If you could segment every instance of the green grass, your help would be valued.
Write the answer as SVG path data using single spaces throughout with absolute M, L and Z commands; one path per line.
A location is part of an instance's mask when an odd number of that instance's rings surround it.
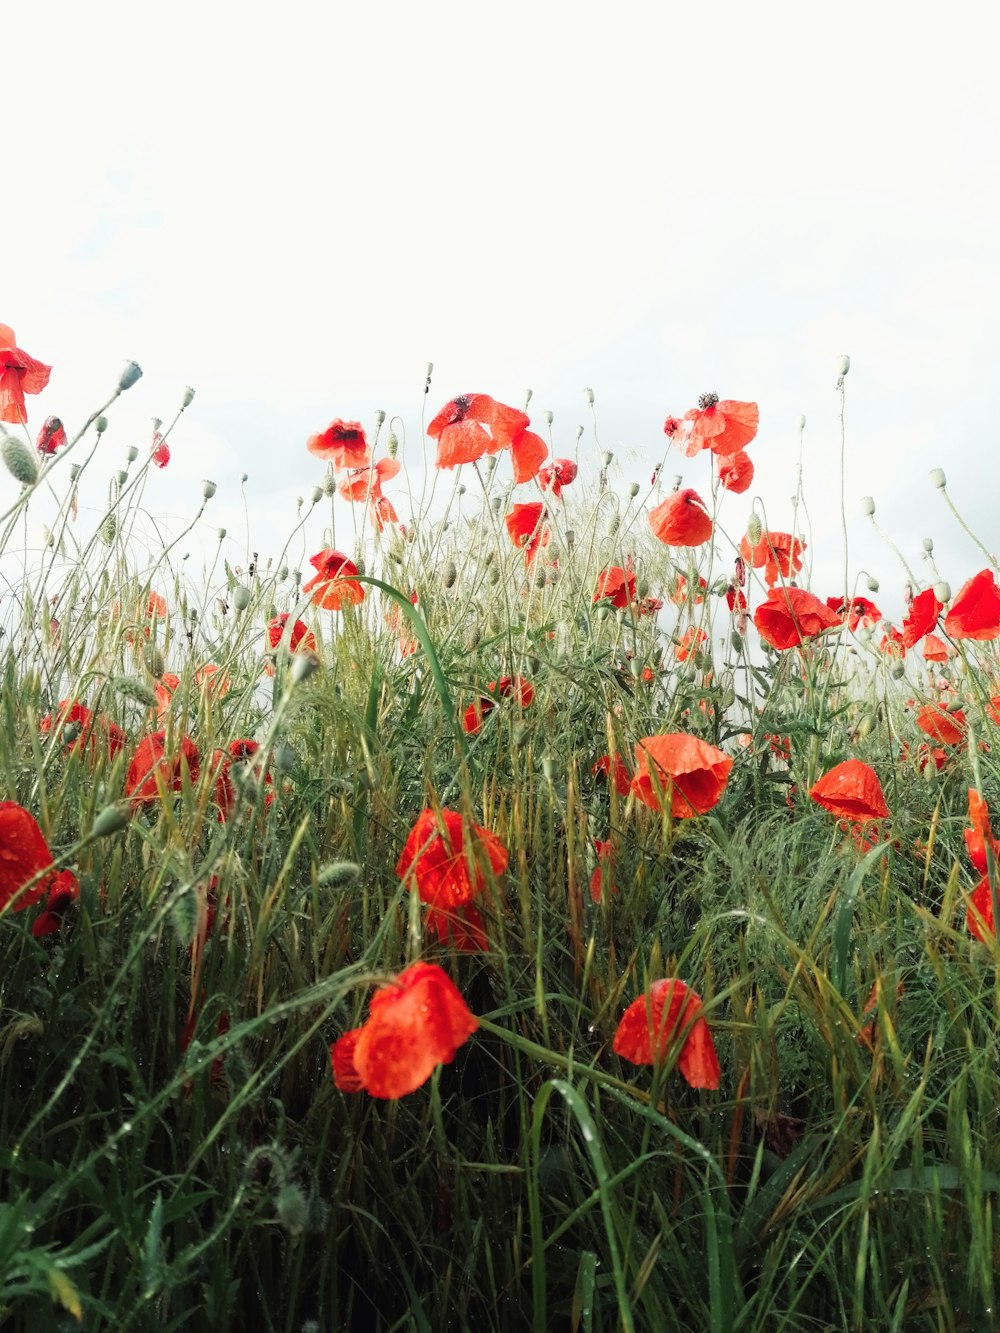
M 69 471 L 58 456 L 33 491 L 3 482 L 3 558 L 22 552 L 25 504 L 50 505 L 51 544 L 19 567 L 0 603 L 0 797 L 26 807 L 82 892 L 54 935 L 32 937 L 37 909 L 0 915 L 0 1321 L 10 1330 L 502 1330 L 973 1330 L 994 1328 L 996 1249 L 992 1217 L 1000 1182 L 997 943 L 977 943 L 966 931 L 968 785 L 1000 803 L 994 724 L 984 710 L 997 669 L 993 644 L 961 645 L 972 671 L 937 670 L 967 693 L 972 741 L 929 775 L 899 751 L 922 740 L 904 700 L 928 692 L 919 656 L 895 679 L 876 645 L 838 632 L 801 651 L 768 652 L 736 633 L 723 594 L 734 554 L 719 524 L 713 557 L 659 546 L 644 520 L 649 498 L 570 487 L 552 507 L 553 542 L 529 572 L 502 525 L 510 497 L 497 469 L 466 465 L 471 499 L 453 493 L 446 521 L 418 509 L 401 532 L 338 540 L 365 558 L 364 603 L 333 614 L 309 608 L 283 554 L 268 571 L 211 567 L 199 588 L 184 580 L 171 548 L 137 569 L 127 541 L 150 477 L 140 461 L 84 537 L 68 519 Z M 442 965 L 481 1026 L 417 1092 L 392 1102 L 334 1088 L 329 1044 L 364 1021 L 372 989 L 420 957 Z M 481 901 L 490 952 L 461 955 L 426 933 L 421 906 L 394 870 L 416 815 L 437 803 L 495 832 L 510 864 Z M 708 816 L 676 821 L 621 796 L 591 772 L 599 756 L 672 730 L 695 733 L 736 758 L 724 795 Z M 691 1090 L 674 1067 L 636 1068 L 611 1052 L 618 1018 L 654 978 L 680 976 L 702 997 L 723 1070 L 719 1091 Z M 816 778 L 850 755 L 876 768 L 891 812 L 881 842 L 863 857 L 807 793 Z M 201 770 L 97 837 L 94 822 L 123 796 L 136 742 L 165 725 L 169 751 L 187 734 L 201 752 Z M 652 617 L 592 602 L 599 571 L 633 556 L 643 597 L 705 574 L 710 595 Z M 38 724 L 64 699 L 78 699 L 126 731 L 123 751 L 75 752 Z M 320 665 L 310 675 L 279 647 L 274 678 L 263 675 L 266 622 L 284 611 L 308 620 Z M 260 741 L 263 764 L 234 766 L 235 812 L 219 821 L 210 755 L 239 737 Z M 475 736 L 462 729 L 464 710 L 504 673 L 531 680 L 532 704 L 500 703 Z M 592 903 L 593 839 L 611 839 L 614 893 Z M 165 670 L 180 677 L 168 714 L 156 722 L 147 699 Z M 671 643 L 692 623 L 710 631 L 704 650 L 678 664 Z M 211 661 L 231 677 L 224 698 L 197 687 L 193 673 Z M 141 612 L 152 589 L 165 595 L 170 615 L 149 626 Z M 405 656 L 385 614 L 395 609 L 418 642 Z M 92 433 L 73 448 L 89 470 L 105 466 Z M 772 754 L 766 735 L 790 737 L 789 764 Z

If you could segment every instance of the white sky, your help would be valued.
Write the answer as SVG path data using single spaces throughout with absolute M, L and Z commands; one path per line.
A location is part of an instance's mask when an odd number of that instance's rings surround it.
M 0 320 L 13 325 L 25 350 L 55 366 L 49 390 L 30 404 L 33 428 L 54 411 L 71 426 L 97 404 L 126 357 L 140 361 L 146 376 L 117 407 L 105 444 L 109 476 L 129 443 L 147 448 L 150 416 L 169 417 L 187 383 L 198 395 L 173 442 L 174 460 L 146 494 L 156 512 L 192 514 L 203 475 L 219 482 L 209 524 L 242 531 L 237 474 L 248 471 L 253 546 L 275 550 L 322 469 L 303 444 L 336 415 L 370 424 L 376 407 L 407 420 L 407 464 L 418 467 L 424 363 L 435 362 L 430 410 L 462 391 L 483 391 L 519 406 L 531 385 L 533 422 L 554 409 L 556 453 L 571 453 L 586 386 L 595 389 L 601 442 L 617 451 L 620 486 L 648 478 L 667 412 L 682 414 L 705 388 L 760 403 L 761 431 L 751 450 L 773 528 L 790 527 L 798 414 L 807 415 L 805 479 L 818 563 L 838 592 L 839 517 L 834 509 L 838 356 L 848 352 L 848 496 L 853 566 L 878 572 L 891 610 L 903 575 L 857 511 L 858 496 L 874 494 L 881 523 L 915 559 L 923 535 L 935 536 L 941 571 L 956 586 L 984 564 L 926 480 L 929 467 L 945 466 L 954 500 L 989 546 L 1000 545 L 994 501 L 995 352 L 1000 343 L 998 92 L 986 4 L 808 3 L 378 3 L 32 3 L 3 12 L 5 155 Z M 685 483 L 705 490 L 705 463 L 686 464 Z M 730 502 L 729 525 L 742 528 L 743 499 Z

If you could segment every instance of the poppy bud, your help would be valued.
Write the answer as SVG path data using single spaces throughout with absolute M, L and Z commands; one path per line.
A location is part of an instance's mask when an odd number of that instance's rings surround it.
M 127 361 L 121 373 L 118 386 L 120 391 L 126 391 L 134 385 L 141 378 L 143 373 L 141 367 L 134 361 Z
M 386 414 L 383 410 L 379 409 L 375 411 L 375 418 L 376 426 L 379 427 L 383 424 L 386 418 Z
M 760 519 L 755 513 L 751 513 L 747 525 L 747 536 L 752 547 L 756 547 L 761 541 L 763 533 L 762 525 Z
M 455 583 L 457 579 L 457 567 L 454 561 L 449 559 L 445 562 L 442 573 L 442 581 L 445 587 L 450 589 Z
M 601 456 L 602 464 L 605 469 L 609 466 L 612 461 L 614 456 L 613 452 L 609 450 L 603 451 Z
M 333 473 L 331 469 L 324 477 L 322 484 L 323 493 L 331 499 L 336 492 L 336 481 Z
M 552 410 L 546 410 L 543 414 L 543 418 L 544 422 L 548 425 L 552 425 L 554 417 Z
M 233 606 L 237 612 L 243 612 L 247 607 L 251 599 L 251 592 L 245 585 L 239 584 L 234 589 L 232 595 Z
M 124 470 L 119 470 L 116 475 L 117 482 L 119 486 L 124 486 L 128 479 L 128 472 Z
M 677 492 L 680 488 L 683 480 L 680 475 L 674 475 L 671 480 L 671 483 L 673 492 Z
M 947 484 L 945 472 L 940 468 L 935 468 L 930 471 L 929 476 L 933 486 L 939 489 L 945 489 Z
M 212 498 L 216 492 L 217 488 L 216 483 L 210 480 L 204 480 L 202 486 L 202 494 L 205 500 L 208 500 Z
M 108 429 L 108 419 L 103 415 L 99 415 L 95 420 L 95 429 L 98 435 L 102 434 Z
M 191 386 L 186 386 L 182 398 L 182 410 L 187 408 L 193 400 L 195 395 L 195 391 Z
M 138 456 L 138 449 L 134 446 L 129 446 L 126 452 L 127 463 L 131 463 L 134 462 Z
M 301 1189 L 293 1183 L 288 1182 L 280 1190 L 276 1203 L 276 1209 L 280 1223 L 292 1237 L 300 1236 L 306 1227 L 308 1219 L 308 1203 Z
M 144 663 L 147 669 L 153 677 L 158 678 L 162 676 L 165 670 L 165 664 L 164 659 L 161 653 L 154 645 L 149 645 L 145 650 L 143 656 Z
M 628 490 L 629 498 L 634 498 L 638 495 L 640 488 L 638 483 L 633 482 L 630 485 Z
M 108 513 L 100 527 L 99 532 L 102 540 L 106 546 L 110 547 L 113 543 L 118 530 L 116 515 L 113 513 Z
M 922 543 L 924 552 L 931 554 L 934 548 L 934 543 L 932 538 L 923 538 Z
M 126 828 L 129 822 L 128 813 L 129 807 L 125 803 L 108 805 L 99 812 L 91 828 L 92 837 L 101 838 L 112 835 Z
M 806 423 L 806 418 L 804 415 L 800 415 L 798 419 L 798 427 L 799 431 L 804 430 Z
M 876 578 L 869 576 L 867 580 L 867 587 L 868 591 L 874 594 L 879 592 L 879 582 Z
M 532 398 L 533 394 L 533 390 L 529 387 L 525 392 L 525 408 L 526 410 Z
M 951 600 L 951 593 L 950 584 L 946 581 L 942 580 L 934 585 L 934 594 L 938 601 L 943 604 Z
M 743 637 L 738 633 L 733 631 L 731 635 L 730 641 L 733 651 L 738 654 L 742 653 L 744 644 Z
M 318 486 L 313 488 L 311 495 L 311 500 L 314 505 L 318 503 L 322 498 L 324 494 L 323 488 Z
M 905 673 L 905 667 L 903 663 L 899 661 L 895 661 L 890 668 L 890 674 L 893 679 L 901 679 Z
M 457 493 L 459 497 L 463 496 L 467 492 L 467 488 L 463 482 L 457 488 Z
M 534 581 L 535 587 L 541 589 L 545 587 L 546 583 L 546 571 L 543 569 L 539 569 L 535 575 Z
M 867 713 L 863 715 L 858 724 L 856 734 L 859 739 L 866 739 L 871 733 L 875 724 L 875 720 L 872 714 Z
M 545 755 L 542 760 L 542 766 L 544 775 L 546 779 L 550 783 L 554 781 L 557 771 L 557 766 L 556 759 L 550 755 Z
M 248 475 L 245 471 L 240 474 L 240 480 L 241 484 L 246 482 L 248 479 Z
M 396 458 L 398 453 L 399 443 L 398 437 L 394 432 L 390 431 L 387 437 L 386 447 L 388 456 L 392 459 Z
M 875 503 L 872 497 L 866 496 L 861 499 L 860 506 L 862 513 L 867 516 L 873 516 L 875 512 Z
M 581 439 L 584 433 L 584 427 L 579 425 L 576 429 L 576 438 L 578 442 Z
M 429 381 L 433 373 L 434 365 L 433 361 L 426 363 L 426 377 L 428 381 Z
M 15 479 L 25 486 L 33 486 L 38 480 L 38 471 L 35 459 L 25 443 L 15 436 L 5 435 L 0 446 L 4 463 Z
M 589 405 L 593 405 L 595 399 L 593 390 L 589 388 L 584 390 L 584 401 Z
M 486 458 L 484 465 L 488 476 L 491 476 L 497 465 L 497 458 L 491 455 Z
M 618 532 L 620 521 L 618 514 L 612 514 L 608 522 L 607 530 L 609 536 L 613 536 Z
M 842 378 L 847 375 L 850 369 L 850 357 L 847 355 L 842 355 L 840 359 L 838 371 L 839 376 Z
M 630 661 L 629 666 L 630 672 L 634 679 L 638 681 L 641 677 L 643 668 L 643 664 L 638 658 L 634 658 Z
M 289 772 L 294 768 L 296 759 L 295 752 L 289 744 L 283 742 L 276 746 L 274 752 L 274 764 L 277 769 L 282 772 Z M 296 659 L 300 654 L 296 654 Z

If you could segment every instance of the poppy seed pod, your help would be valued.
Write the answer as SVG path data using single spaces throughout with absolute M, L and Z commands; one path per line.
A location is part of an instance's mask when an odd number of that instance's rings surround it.
M 608 450 L 603 451 L 601 456 L 602 464 L 605 469 L 609 466 L 614 457 L 613 451 Z
M 249 589 L 243 584 L 238 584 L 234 589 L 232 595 L 233 606 L 237 612 L 241 612 L 245 611 L 249 604 L 251 599 L 251 594 Z
M 433 373 L 434 367 L 434 363 L 429 361 L 426 365 L 425 373 L 428 380 L 430 379 Z
M 554 418 L 554 413 L 550 410 L 546 410 L 543 414 L 543 421 L 548 425 L 552 425 Z
M 847 375 L 850 369 L 850 357 L 847 355 L 842 355 L 839 362 L 838 373 L 841 378 Z
M 134 446 L 129 446 L 126 452 L 126 456 L 128 463 L 134 462 L 138 456 L 138 449 Z
M 933 590 L 935 596 L 940 603 L 944 604 L 951 600 L 951 590 L 950 585 L 946 580 L 942 580 L 935 584 Z
M 861 499 L 860 506 L 862 513 L 866 516 L 873 516 L 875 512 L 875 503 L 872 497 L 866 496 Z
M 118 386 L 120 391 L 126 391 L 134 385 L 141 378 L 143 373 L 141 367 L 134 361 L 127 361 L 121 373 Z
M 587 387 L 584 391 L 584 401 L 589 405 L 593 405 L 595 398 L 593 390 Z
M 465 495 L 467 491 L 465 484 L 464 483 L 457 486 L 457 495 L 460 497 Z
M 193 401 L 195 394 L 195 390 L 190 386 L 186 386 L 182 399 L 182 410 L 187 408 Z
M 393 460 L 398 456 L 399 441 L 397 436 L 394 432 L 390 431 L 387 437 L 386 447 L 388 456 Z
M 5 435 L 0 448 L 5 465 L 14 478 L 24 486 L 33 486 L 38 480 L 38 471 L 35 459 L 25 443 L 15 436 Z
M 934 543 L 932 538 L 924 538 L 922 541 L 922 545 L 924 552 L 931 554 L 934 549 Z
M 630 484 L 628 491 L 629 498 L 633 499 L 638 495 L 640 488 L 638 483 L 634 482 Z
M 383 424 L 386 418 L 386 414 L 383 410 L 379 409 L 375 411 L 375 418 L 376 426 L 379 427 Z
M 874 594 L 879 592 L 879 582 L 876 578 L 869 576 L 867 580 L 867 587 L 868 591 Z
M 806 419 L 805 415 L 800 415 L 798 419 L 798 428 L 800 432 L 805 429 L 806 423 Z
M 125 470 L 119 470 L 116 475 L 117 484 L 120 486 L 124 486 L 128 479 L 128 472 Z
M 584 427 L 579 425 L 576 429 L 576 438 L 578 442 L 581 439 L 584 433 Z
M 212 498 L 216 492 L 217 488 L 216 483 L 210 480 L 204 480 L 202 484 L 202 494 L 204 499 L 208 500 Z
M 95 429 L 98 435 L 102 434 L 108 429 L 108 419 L 103 415 L 99 415 L 95 420 Z
M 752 547 L 758 546 L 762 540 L 763 530 L 761 521 L 755 513 L 751 513 L 747 523 L 747 535 Z
M 525 390 L 525 410 L 529 404 L 533 395 L 533 390 L 529 388 Z
M 945 489 L 947 484 L 945 472 L 940 468 L 935 468 L 930 471 L 929 476 L 934 487 L 940 489 Z

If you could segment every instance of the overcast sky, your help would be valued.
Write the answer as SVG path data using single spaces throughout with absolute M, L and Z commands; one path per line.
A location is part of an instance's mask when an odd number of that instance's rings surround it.
M 198 394 L 173 442 L 173 460 L 146 493 L 152 511 L 178 516 L 195 511 L 200 477 L 218 481 L 210 525 L 243 531 L 237 475 L 247 471 L 253 545 L 267 552 L 293 525 L 296 502 L 323 474 L 303 442 L 336 415 L 370 424 L 377 407 L 407 422 L 406 464 L 418 470 L 425 362 L 435 362 L 431 411 L 459 392 L 480 391 L 519 405 L 531 386 L 533 422 L 552 409 L 557 453 L 572 453 L 577 423 L 591 426 L 581 393 L 594 388 L 601 442 L 615 450 L 619 485 L 644 478 L 663 448 L 663 417 L 689 409 L 703 390 L 760 403 L 761 430 L 751 450 L 772 527 L 790 527 L 799 414 L 805 414 L 805 478 L 818 572 L 839 570 L 836 372 L 847 352 L 848 492 L 853 568 L 868 567 L 896 590 L 904 577 L 858 511 L 858 497 L 873 494 L 880 521 L 913 558 L 928 534 L 954 587 L 985 563 L 948 515 L 926 473 L 944 465 L 955 502 L 991 548 L 1000 544 L 993 496 L 999 338 L 997 91 L 985 4 L 748 4 L 378 3 L 44 3 L 5 10 L 3 95 L 7 114 L 0 314 L 29 353 L 55 366 L 48 391 L 30 403 L 34 428 L 52 411 L 72 425 L 98 403 L 126 357 L 141 362 L 146 376 L 117 407 L 105 443 L 109 476 L 129 443 L 147 449 L 151 416 L 169 417 L 188 383 Z M 704 461 L 685 466 L 685 484 L 705 487 Z

